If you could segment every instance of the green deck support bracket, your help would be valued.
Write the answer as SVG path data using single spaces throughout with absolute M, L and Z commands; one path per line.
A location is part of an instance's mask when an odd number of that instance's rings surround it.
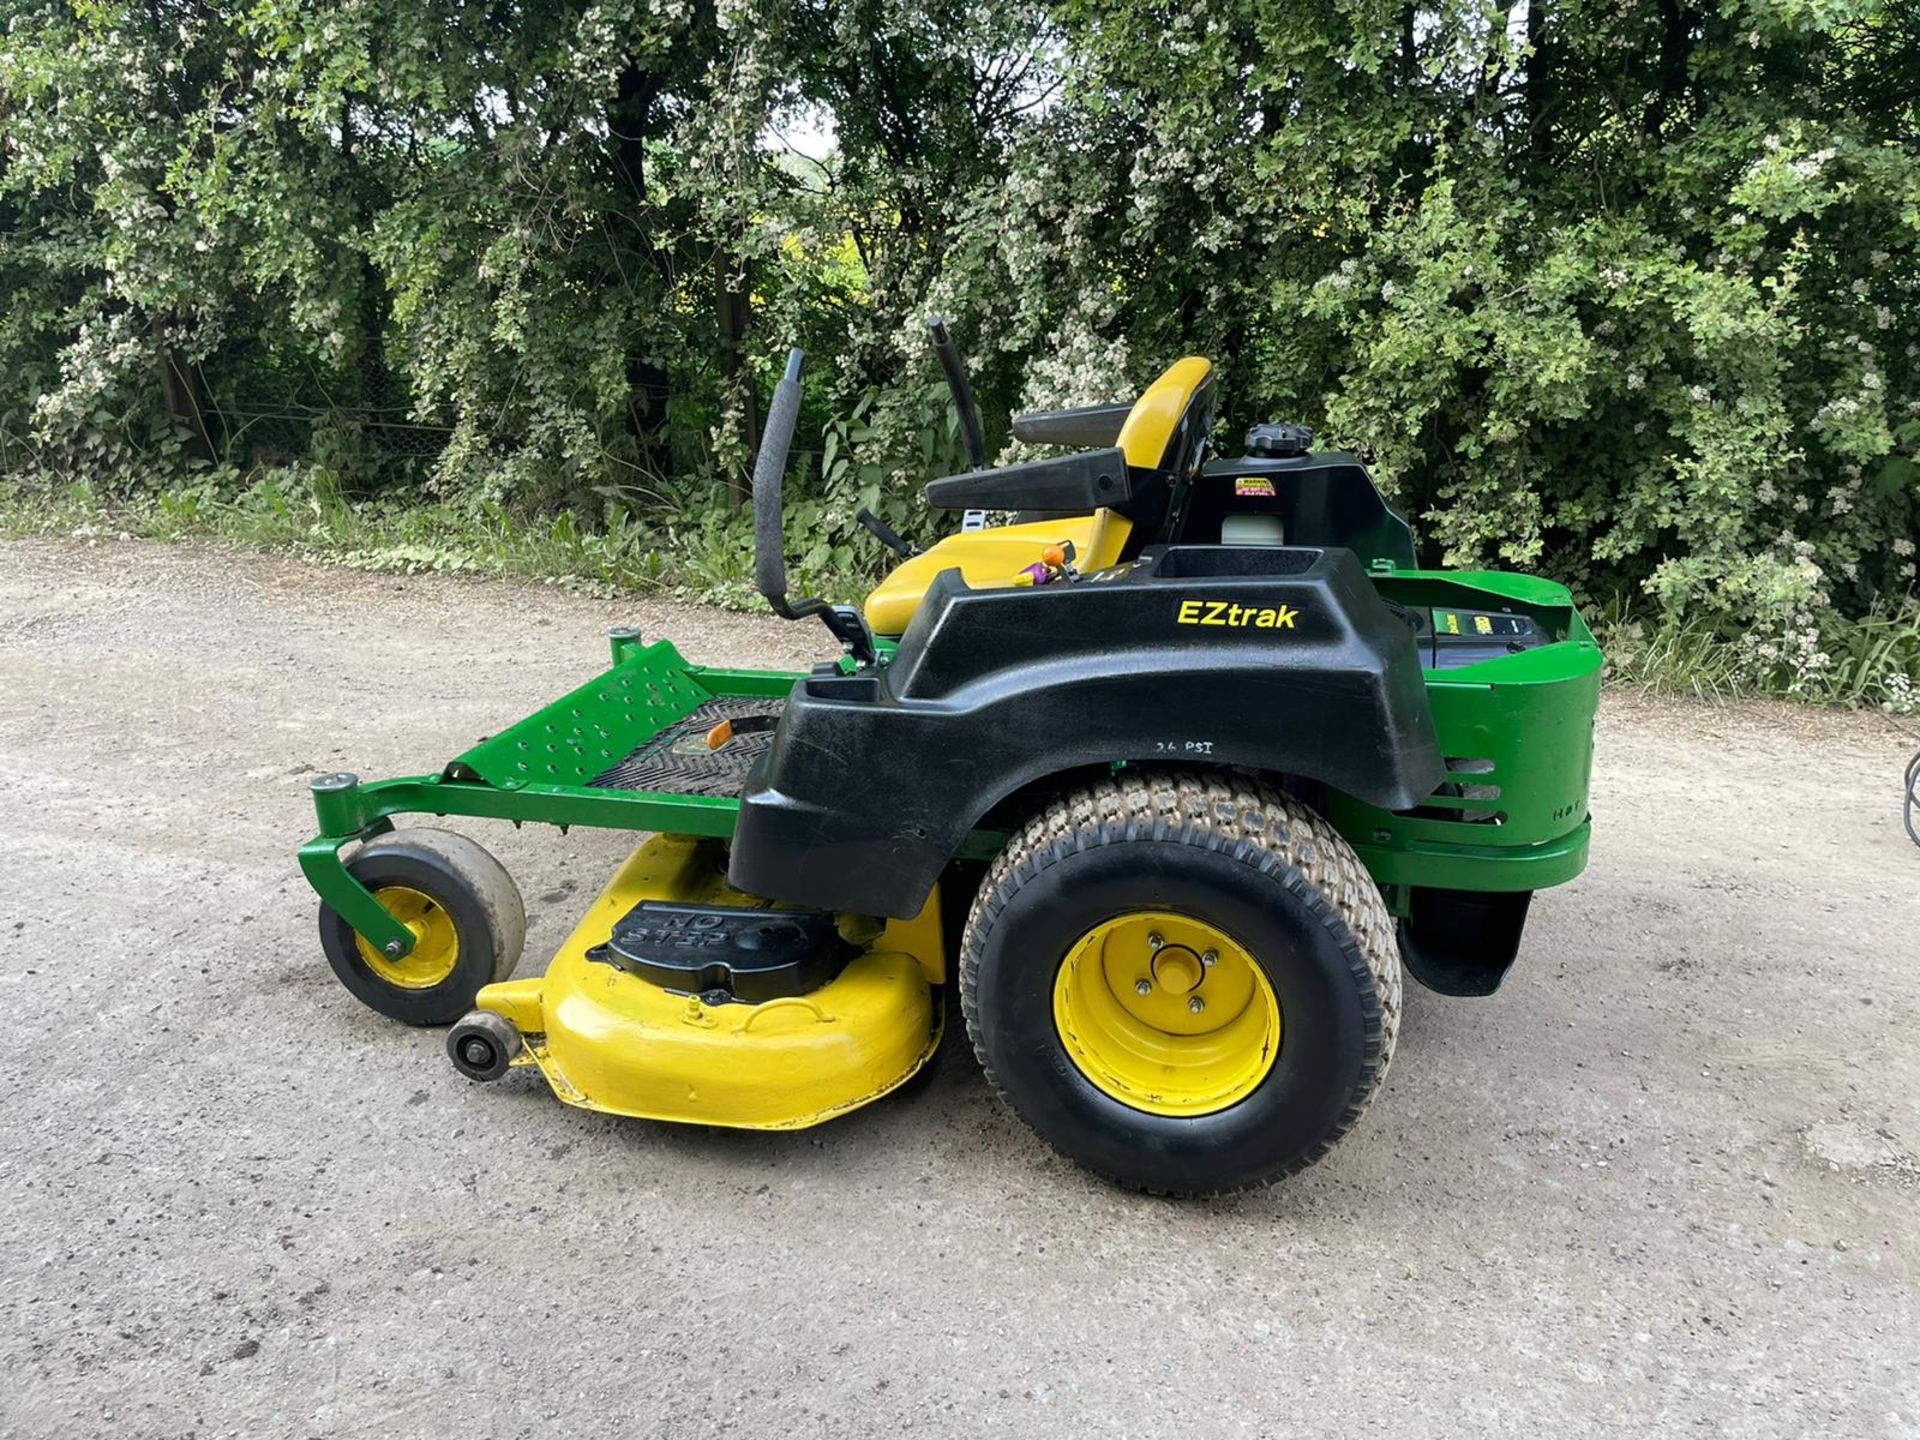
M 352 842 L 352 837 L 344 841 L 321 836 L 302 846 L 299 852 L 300 869 L 320 898 L 370 943 L 383 951 L 389 958 L 397 959 L 409 954 L 416 940 L 411 930 L 401 923 L 346 869 L 340 854 L 343 845 Z

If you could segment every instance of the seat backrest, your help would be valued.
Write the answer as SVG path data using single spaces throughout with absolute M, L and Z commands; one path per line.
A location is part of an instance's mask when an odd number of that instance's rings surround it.
M 889 636 L 903 632 L 934 576 L 946 569 L 959 568 L 970 588 L 1011 586 L 1022 567 L 1032 563 L 1046 545 L 1071 538 L 1083 569 L 1098 569 L 1117 563 L 1137 529 L 1150 541 L 1156 535 L 1167 504 L 1169 482 L 1183 480 L 1194 464 L 1211 423 L 1214 381 L 1211 361 L 1187 356 L 1169 367 L 1135 401 L 1116 439 L 1129 472 L 1144 472 L 1129 501 L 1114 508 L 1100 507 L 1086 514 L 985 529 L 949 536 L 924 553 L 903 562 L 868 596 L 863 611 L 874 634 Z
M 1209 359 L 1188 356 L 1174 363 L 1148 387 L 1134 404 L 1116 440 L 1130 468 L 1166 472 L 1178 479 L 1190 468 L 1211 424 L 1215 372 Z

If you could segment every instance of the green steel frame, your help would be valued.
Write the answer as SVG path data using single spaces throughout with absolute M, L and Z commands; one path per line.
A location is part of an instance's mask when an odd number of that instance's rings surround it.
M 349 774 L 322 776 L 311 783 L 321 832 L 298 852 L 302 870 L 317 893 L 360 934 L 392 956 L 409 952 L 414 938 L 346 869 L 341 852 L 348 845 L 390 831 L 395 814 L 461 816 L 538 823 L 729 837 L 739 808 L 732 798 L 661 794 L 592 788 L 589 781 L 656 734 L 715 696 L 785 696 L 798 676 L 792 673 L 730 670 L 689 665 L 669 641 L 644 645 L 637 630 L 623 629 L 611 633 L 612 668 L 497 736 L 484 740 L 433 775 L 364 782 Z
M 1509 609 L 1535 617 L 1557 641 L 1540 649 L 1426 676 L 1434 720 L 1460 794 L 1437 794 L 1412 813 L 1384 812 L 1337 793 L 1329 798 L 1329 817 L 1354 846 L 1397 914 L 1406 914 L 1412 887 L 1489 891 L 1531 890 L 1565 882 L 1584 868 L 1588 841 L 1586 799 L 1602 656 L 1564 588 L 1548 581 L 1490 572 L 1399 571 L 1376 562 L 1373 579 L 1386 597 L 1410 604 Z M 342 851 L 391 830 L 396 814 L 456 816 L 729 838 L 738 814 L 737 799 L 594 788 L 589 781 L 713 697 L 784 697 L 799 677 L 796 673 L 691 666 L 668 641 L 645 645 L 636 630 L 611 633 L 612 667 L 586 684 L 451 761 L 439 774 L 366 782 L 347 774 L 323 776 L 311 783 L 321 832 L 299 851 L 301 869 L 322 900 L 372 943 L 394 957 L 410 951 L 414 937 L 347 870 Z M 975 831 L 957 858 L 989 858 L 1006 841 L 1002 832 Z

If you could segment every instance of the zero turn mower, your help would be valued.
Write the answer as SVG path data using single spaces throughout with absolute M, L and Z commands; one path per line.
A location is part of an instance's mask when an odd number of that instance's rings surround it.
M 312 783 L 321 832 L 299 854 L 320 905 L 321 944 L 342 983 L 376 1011 L 416 1025 L 452 1024 L 448 1053 L 476 1081 L 533 1065 L 565 1103 L 648 1119 L 767 1129 L 806 1127 L 875 1100 L 904 1083 L 935 1051 L 950 989 L 991 1085 L 1049 1144 L 1114 1181 L 1152 1191 L 1207 1194 L 1273 1180 L 1316 1160 L 1360 1118 L 1395 1049 L 1403 969 L 1442 994 L 1490 995 L 1516 956 L 1532 892 L 1575 877 L 1588 855 L 1587 793 L 1601 654 L 1563 586 L 1523 575 L 1419 569 L 1410 532 L 1352 455 L 1314 452 L 1299 426 L 1255 425 L 1241 459 L 1212 454 L 1213 367 L 1180 359 L 1133 402 L 1016 417 L 1014 436 L 1066 454 L 989 469 L 959 354 L 937 319 L 932 326 L 976 468 L 926 486 L 929 504 L 966 513 L 961 530 L 919 554 L 864 516 L 902 561 L 859 608 L 788 596 L 782 551 L 781 480 L 800 405 L 800 351 L 777 386 L 754 478 L 758 586 L 778 615 L 823 619 L 846 653 L 806 674 L 694 666 L 668 642 L 616 629 L 610 669 L 424 776 L 365 782 L 343 773 Z M 435 828 L 393 828 L 401 813 L 648 831 L 540 976 L 511 979 L 525 939 L 522 899 L 505 870 L 471 839 Z

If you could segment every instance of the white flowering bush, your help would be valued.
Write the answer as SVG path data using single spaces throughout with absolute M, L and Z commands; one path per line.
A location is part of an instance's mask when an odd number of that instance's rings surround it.
M 1252 421 L 1293 418 L 1367 459 L 1434 563 L 1540 570 L 1615 614 L 1711 637 L 1730 683 L 1903 706 L 1920 676 L 1914 538 L 1920 530 L 1920 147 L 1909 122 L 1920 13 L 1879 0 L 1740 0 L 1669 26 L 1658 7 L 1440 5 L 1413 12 L 1214 0 L 959 3 L 955 0 L 581 0 L 484 13 L 440 0 L 217 0 L 195 7 L 0 0 L 0 468 L 15 484 L 82 481 L 91 495 L 166 496 L 174 519 L 314 490 L 312 507 L 418 501 L 487 526 L 507 514 L 699 555 L 723 594 L 744 574 L 741 500 L 762 404 L 791 343 L 812 355 L 793 494 L 799 564 L 824 577 L 886 561 L 851 518 L 863 504 L 920 538 L 944 522 L 916 502 L 920 481 L 963 460 L 923 329 L 928 310 L 945 313 L 970 354 L 992 449 L 1003 455 L 1012 412 L 1127 397 L 1183 353 L 1220 365 L 1223 442 Z

